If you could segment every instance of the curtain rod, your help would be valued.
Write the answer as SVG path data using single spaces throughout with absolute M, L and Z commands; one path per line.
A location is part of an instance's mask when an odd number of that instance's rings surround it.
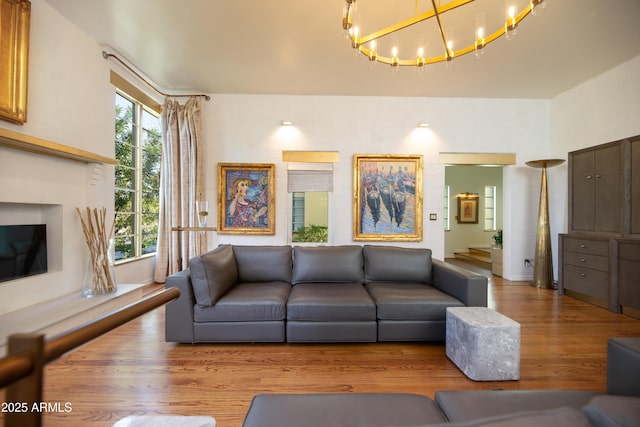
M 114 54 L 108 53 L 106 51 L 102 51 L 102 55 L 105 60 L 112 58 L 116 60 L 146 84 L 152 89 L 161 95 L 168 97 L 184 97 L 199 96 L 204 97 L 205 101 L 210 101 L 210 96 L 206 94 L 182 94 L 174 95 L 163 92 L 158 89 L 150 83 L 136 71 Z

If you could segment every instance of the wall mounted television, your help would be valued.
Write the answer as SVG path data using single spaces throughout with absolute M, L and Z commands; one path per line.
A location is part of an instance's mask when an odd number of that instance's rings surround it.
M 47 273 L 46 224 L 32 224 L 30 225 L 0 225 L 0 282 L 6 281 L 38 274 Z

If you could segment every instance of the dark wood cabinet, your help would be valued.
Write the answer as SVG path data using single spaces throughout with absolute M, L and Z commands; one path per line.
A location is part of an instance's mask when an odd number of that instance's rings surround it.
M 640 312 L 640 239 L 619 239 L 617 248 L 618 256 L 618 302 L 623 312 L 634 315 L 636 318 Z
M 571 214 L 570 231 L 583 232 L 622 233 L 623 229 L 623 219 L 622 214 L 624 195 L 622 183 L 624 179 L 623 158 L 624 147 L 620 141 L 595 148 L 590 148 L 570 153 L 569 158 L 571 198 L 570 203 Z
M 615 312 L 631 312 L 634 317 L 640 316 L 640 136 L 635 137 L 570 152 L 568 156 L 568 234 L 559 235 L 559 288 L 560 292 L 609 309 Z
M 629 235 L 640 239 L 640 136 L 630 140 L 630 156 L 631 160 L 630 175 L 630 196 L 630 226 Z
M 577 237 L 570 234 L 561 234 L 559 245 L 559 266 L 561 264 L 559 282 L 561 292 L 570 296 L 576 297 L 602 307 L 617 311 L 615 304 L 610 304 L 615 293 L 615 285 L 612 281 L 613 277 L 610 273 L 613 257 L 610 239 L 606 237 L 582 236 Z

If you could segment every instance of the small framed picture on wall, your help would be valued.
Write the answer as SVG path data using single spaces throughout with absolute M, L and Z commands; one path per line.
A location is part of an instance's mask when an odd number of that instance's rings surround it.
M 458 211 L 457 222 L 460 224 L 478 224 L 478 204 L 479 198 L 478 194 L 472 193 L 462 193 L 457 196 L 458 200 Z

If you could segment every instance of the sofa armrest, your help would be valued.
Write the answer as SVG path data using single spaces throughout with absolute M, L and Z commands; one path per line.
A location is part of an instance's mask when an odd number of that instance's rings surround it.
M 488 281 L 486 277 L 442 261 L 433 259 L 433 286 L 438 289 L 460 300 L 467 306 L 487 306 L 487 285 Z
M 185 270 L 167 277 L 165 288 L 169 288 L 174 287 L 180 289 L 180 297 L 165 306 L 165 340 L 169 342 L 194 343 L 194 332 L 193 328 L 194 318 L 194 309 L 195 299 L 192 288 L 190 270 Z
M 640 396 L 640 337 L 626 337 L 622 338 L 608 338 L 607 363 L 607 394 L 630 396 Z

